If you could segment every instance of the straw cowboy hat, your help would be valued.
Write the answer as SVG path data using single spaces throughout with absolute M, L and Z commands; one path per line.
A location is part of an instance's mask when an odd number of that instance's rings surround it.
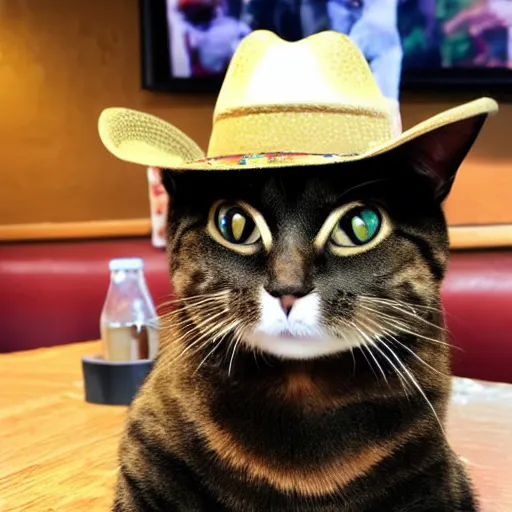
M 215 106 L 211 136 L 206 154 L 194 141 L 174 126 L 154 116 L 125 108 L 108 108 L 101 113 L 99 120 L 99 134 L 106 148 L 119 159 L 137 164 L 175 170 L 211 170 L 261 168 L 306 165 L 322 165 L 366 159 L 415 142 L 414 151 L 420 149 L 460 163 L 473 143 L 487 115 L 498 110 L 497 102 L 489 98 L 482 98 L 445 111 L 401 133 L 395 104 L 383 96 L 362 53 L 346 35 L 332 31 L 322 32 L 296 42 L 287 42 L 268 31 L 254 31 L 243 39 L 231 60 Z M 437 139 L 438 148 L 428 148 L 428 140 Z M 451 126 L 451 132 L 440 131 Z

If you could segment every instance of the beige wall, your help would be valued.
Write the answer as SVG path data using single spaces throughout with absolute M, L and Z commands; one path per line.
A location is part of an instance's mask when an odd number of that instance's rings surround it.
M 138 0 L 3 0 L 0 4 L 0 177 L 0 224 L 41 222 L 46 221 L 60 222 L 140 217 L 148 215 L 146 178 L 144 172 L 134 166 L 123 163 L 110 156 L 99 141 L 96 125 L 98 116 L 103 108 L 116 105 L 142 109 L 168 118 L 204 145 L 210 128 L 213 99 L 209 97 L 193 97 L 150 94 L 141 90 L 139 75 Z
M 205 147 L 209 135 L 214 98 L 210 96 L 193 96 L 154 94 L 140 90 L 139 67 L 138 0 L 3 0 L 0 4 L 0 224 L 126 219 L 148 216 L 146 174 L 139 168 L 116 160 L 105 151 L 97 136 L 96 121 L 102 109 L 109 106 L 125 106 L 150 112 L 170 120 Z M 512 106 L 504 105 L 498 118 L 490 121 L 461 172 L 447 209 L 450 222 L 458 224 L 512 222 L 512 207 L 509 199 L 512 180 L 508 167 L 512 162 L 512 144 L 509 140 Z M 405 102 L 403 106 L 404 126 L 408 126 L 447 107 L 449 103 L 427 103 L 424 97 L 421 103 Z

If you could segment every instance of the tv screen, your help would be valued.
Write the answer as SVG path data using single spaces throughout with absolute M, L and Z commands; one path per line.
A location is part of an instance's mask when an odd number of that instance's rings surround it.
M 164 91 L 217 91 L 233 54 L 242 38 L 253 30 L 262 29 L 271 30 L 287 40 L 294 41 L 323 30 L 335 30 L 349 35 L 358 45 L 368 61 L 384 95 L 397 99 L 401 88 L 450 85 L 481 86 L 512 84 L 512 0 L 141 0 L 142 60 L 143 88 Z

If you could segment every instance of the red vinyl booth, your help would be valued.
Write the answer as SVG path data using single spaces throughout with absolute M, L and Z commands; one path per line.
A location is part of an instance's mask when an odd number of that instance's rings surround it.
M 164 250 L 152 248 L 148 238 L 70 241 L 0 244 L 0 313 L 2 325 L 0 353 L 95 339 L 99 338 L 99 318 L 109 282 L 108 261 L 113 258 L 138 256 L 144 259 L 146 280 L 157 306 L 173 298 L 168 276 L 168 264 Z M 454 347 L 454 373 L 460 376 L 512 383 L 512 251 L 480 251 L 454 252 L 451 257 L 443 291 L 443 297 L 449 331 Z

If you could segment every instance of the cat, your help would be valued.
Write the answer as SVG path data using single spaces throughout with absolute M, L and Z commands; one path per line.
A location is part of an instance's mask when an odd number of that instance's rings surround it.
M 312 167 L 222 171 L 163 171 L 163 180 L 170 197 L 168 252 L 171 277 L 177 299 L 174 309 L 162 316 L 160 353 L 154 367 L 131 406 L 119 453 L 120 466 L 112 511 L 121 512 L 475 512 L 479 510 L 471 479 L 446 440 L 444 425 L 450 393 L 450 349 L 445 332 L 440 293 L 449 253 L 447 228 L 442 206 L 461 162 L 475 139 L 466 130 L 478 131 L 484 115 L 423 135 L 421 147 L 414 140 L 388 153 L 360 161 Z

